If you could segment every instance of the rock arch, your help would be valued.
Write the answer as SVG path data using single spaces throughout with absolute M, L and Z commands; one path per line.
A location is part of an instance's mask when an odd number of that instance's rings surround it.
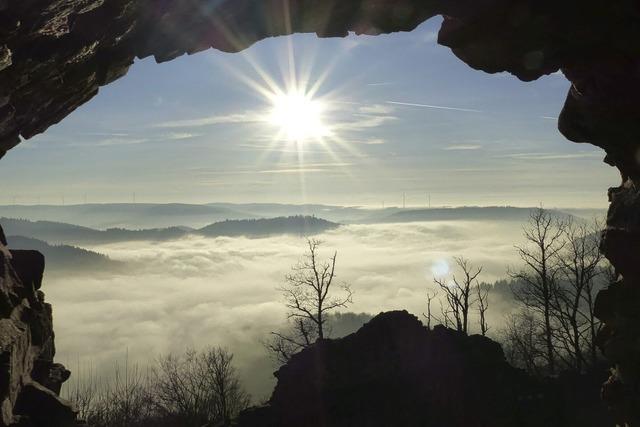
M 527 82 L 560 70 L 572 83 L 559 119 L 559 131 L 571 141 L 594 144 L 606 150 L 605 162 L 620 169 L 621 185 L 609 190 L 610 206 L 602 249 L 620 274 L 620 279 L 599 295 L 596 312 L 606 325 L 599 337 L 600 346 L 616 368 L 602 391 L 621 422 L 640 423 L 640 285 L 640 162 L 640 4 L 631 0 L 611 2 L 576 0 L 355 0 L 43 0 L 0 1 L 0 157 L 21 141 L 44 131 L 97 94 L 99 88 L 124 75 L 135 59 L 152 55 L 160 62 L 211 48 L 235 53 L 266 37 L 305 32 L 315 33 L 320 37 L 342 37 L 350 31 L 360 34 L 377 34 L 410 30 L 437 14 L 445 18 L 437 40 L 471 67 L 490 73 L 506 71 Z M 5 285 L 12 276 L 5 273 Z

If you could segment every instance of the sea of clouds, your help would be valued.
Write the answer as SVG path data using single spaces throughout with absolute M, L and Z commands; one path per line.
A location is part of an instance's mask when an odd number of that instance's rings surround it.
M 81 377 L 89 365 L 94 372 L 110 372 L 115 362 L 128 357 L 129 363 L 147 364 L 160 354 L 184 351 L 186 347 L 223 346 L 234 352 L 236 365 L 247 388 L 257 401 L 268 396 L 274 383 L 273 373 L 275 366 L 268 356 L 262 343 L 271 331 L 280 329 L 287 315 L 278 289 L 285 275 L 305 251 L 305 238 L 296 236 L 277 236 L 257 239 L 243 238 L 208 238 L 191 236 L 178 240 L 163 242 L 129 242 L 96 246 L 88 248 L 127 263 L 128 269 L 108 274 L 45 277 L 44 290 L 53 306 L 58 358 Z M 349 283 L 354 291 L 354 302 L 349 311 L 375 314 L 386 310 L 405 309 L 419 316 L 426 311 L 426 292 L 434 289 L 433 276 L 446 274 L 454 255 L 464 255 L 475 265 L 483 265 L 482 281 L 491 282 L 506 276 L 507 267 L 518 264 L 514 245 L 521 242 L 521 224 L 514 222 L 460 222 L 441 222 L 362 225 L 345 225 L 315 237 L 324 241 L 320 253 L 327 257 L 337 250 L 337 279 Z M 493 333 L 497 333 L 501 320 L 510 308 L 505 301 L 491 301 L 489 317 Z

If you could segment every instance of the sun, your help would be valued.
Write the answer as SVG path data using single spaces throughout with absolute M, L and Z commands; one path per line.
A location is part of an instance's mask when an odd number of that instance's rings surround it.
M 269 123 L 278 127 L 280 131 L 280 135 L 289 141 L 296 142 L 303 142 L 313 140 L 319 140 L 328 135 L 329 131 L 327 127 L 323 122 L 323 114 L 325 110 L 325 106 L 323 102 L 304 92 L 299 90 L 289 90 L 291 91 L 275 94 L 270 97 L 272 105 L 268 118 Z

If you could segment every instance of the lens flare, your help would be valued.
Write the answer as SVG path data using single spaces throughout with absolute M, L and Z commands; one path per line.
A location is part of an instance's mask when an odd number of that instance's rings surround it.
M 434 262 L 431 266 L 431 271 L 434 277 L 439 278 L 448 275 L 450 271 L 450 267 L 448 261 L 443 259 L 439 259 Z

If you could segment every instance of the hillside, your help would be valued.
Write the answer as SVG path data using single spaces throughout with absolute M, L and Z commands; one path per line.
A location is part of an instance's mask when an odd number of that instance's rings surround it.
M 531 208 L 510 207 L 506 206 L 501 206 L 497 207 L 466 207 L 444 208 L 416 209 L 402 209 L 387 215 L 373 216 L 370 218 L 370 222 L 407 222 L 430 221 L 458 221 L 462 220 L 471 221 L 513 221 L 526 222 L 529 218 Z M 560 211 L 552 211 L 560 215 L 569 215 Z
M 242 219 L 255 218 L 253 214 L 239 211 L 228 207 L 203 205 L 173 203 L 167 204 L 123 203 L 105 204 L 57 205 L 16 205 L 0 206 L 0 216 L 15 218 L 22 218 L 33 221 L 43 220 L 74 224 L 97 229 L 116 228 L 138 229 L 165 228 L 175 226 L 201 227 L 212 222 L 230 219 Z
M 290 216 L 265 219 L 245 220 L 231 220 L 215 223 L 198 230 L 197 233 L 208 237 L 228 236 L 232 237 L 237 236 L 258 237 L 282 234 L 307 235 L 320 233 L 327 230 L 336 228 L 340 225 L 323 219 L 310 216 Z
M 67 273 L 75 274 L 87 271 L 98 271 L 111 270 L 122 267 L 124 263 L 112 260 L 105 255 L 74 246 L 66 245 L 51 245 L 46 242 L 36 239 L 20 236 L 9 235 L 7 238 L 10 249 L 27 249 L 40 251 L 46 258 L 46 272 L 56 272 L 63 271 Z
M 105 230 L 100 230 L 71 224 L 48 221 L 32 221 L 8 218 L 0 218 L 6 233 L 11 235 L 24 236 L 45 241 L 51 243 L 63 244 L 67 243 L 76 244 L 97 244 L 139 240 L 167 240 L 181 237 L 188 233 L 188 229 L 180 227 L 173 227 L 158 229 L 130 230 L 119 228 L 112 228 Z
M 308 216 L 293 216 L 264 219 L 230 220 L 210 224 L 198 230 L 191 229 L 184 227 L 173 227 L 152 229 L 132 230 L 120 228 L 112 228 L 105 230 L 99 230 L 70 224 L 47 221 L 31 221 L 20 219 L 0 218 L 7 235 L 23 236 L 55 244 L 72 244 L 76 245 L 101 244 L 130 241 L 163 241 L 181 238 L 189 234 L 195 234 L 209 237 L 236 236 L 258 237 L 282 234 L 307 235 L 314 234 L 338 227 L 339 224 L 319 218 Z

